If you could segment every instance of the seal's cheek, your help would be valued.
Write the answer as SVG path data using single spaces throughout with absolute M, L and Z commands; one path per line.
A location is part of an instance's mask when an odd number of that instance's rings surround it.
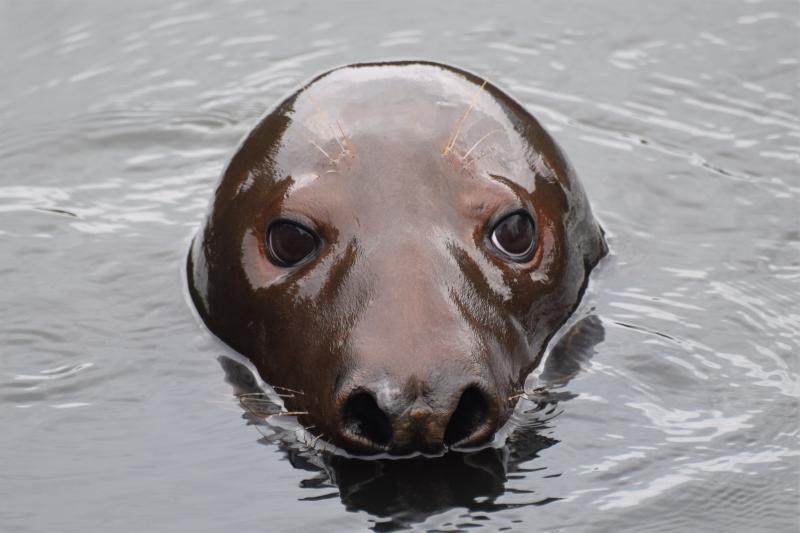
M 553 285 L 557 280 L 563 268 L 563 250 L 561 243 L 564 237 L 559 226 L 551 219 L 540 215 L 540 233 L 536 251 L 530 265 L 531 279 L 534 283 L 542 287 Z

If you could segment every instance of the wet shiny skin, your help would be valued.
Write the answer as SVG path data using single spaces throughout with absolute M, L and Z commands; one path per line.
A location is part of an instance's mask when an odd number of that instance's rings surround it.
M 240 146 L 223 175 L 207 220 L 194 241 L 188 264 L 191 293 L 201 315 L 214 334 L 251 359 L 267 382 L 302 392 L 286 403 L 314 433 L 352 452 L 435 453 L 447 448 L 485 443 L 508 418 L 525 377 L 537 365 L 547 342 L 577 305 L 592 267 L 606 253 L 605 243 L 578 180 L 552 139 L 522 107 L 494 86 L 469 73 L 436 63 L 359 64 L 327 72 L 290 96 L 264 117 Z M 277 219 L 290 219 L 317 232 L 321 247 L 311 259 L 291 268 L 274 264 L 267 255 L 266 228 Z M 519 209 L 531 212 L 537 227 L 536 249 L 523 263 L 510 260 L 493 247 L 489 234 L 498 221 Z
M 1 324 L 0 531 L 195 531 L 384 531 L 525 530 L 581 532 L 797 531 L 800 443 L 797 439 L 800 327 L 796 301 L 798 238 L 798 72 L 796 3 L 784 0 L 724 2 L 451 2 L 117 2 L 6 2 L 0 20 L 4 74 L 0 92 L 2 182 L 0 186 Z M 303 80 L 336 64 L 384 57 L 433 57 L 480 72 L 514 96 L 544 124 L 573 162 L 613 252 L 597 266 L 573 320 L 594 313 L 606 332 L 594 355 L 567 384 L 548 394 L 556 402 L 536 412 L 525 398 L 515 408 L 507 447 L 399 461 L 349 460 L 344 468 L 321 464 L 331 446 L 300 431 L 292 416 L 246 421 L 216 358 L 232 352 L 196 322 L 181 285 L 189 242 L 204 218 L 217 181 L 237 144 L 265 111 Z M 539 371 L 560 355 L 552 342 L 525 386 L 530 393 L 540 386 Z

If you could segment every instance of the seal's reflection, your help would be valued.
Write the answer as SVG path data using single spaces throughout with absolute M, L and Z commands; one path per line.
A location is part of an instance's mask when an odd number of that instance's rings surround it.
M 454 507 L 465 508 L 472 512 L 489 511 L 526 505 L 543 505 L 559 498 L 539 496 L 531 489 L 529 502 L 522 504 L 500 504 L 495 501 L 505 493 L 506 480 L 525 462 L 525 466 L 543 450 L 559 442 L 541 434 L 556 414 L 558 403 L 573 397 L 564 388 L 571 378 L 578 374 L 595 353 L 595 346 L 605 338 L 602 324 L 596 316 L 590 315 L 575 323 L 553 348 L 539 379 L 540 383 L 529 395 L 528 408 L 519 409 L 514 421 L 515 427 L 502 448 L 486 448 L 471 452 L 450 452 L 438 457 L 417 457 L 405 459 L 368 459 L 348 457 L 334 453 L 325 453 L 324 447 L 300 443 L 296 437 L 297 425 L 293 420 L 281 415 L 281 404 L 267 397 L 249 367 L 227 356 L 220 356 L 219 360 L 245 412 L 243 417 L 262 432 L 261 442 L 268 445 L 278 445 L 286 454 L 293 467 L 316 474 L 302 483 L 304 487 L 339 488 L 330 497 L 338 496 L 349 511 L 365 511 L 380 519 L 389 519 L 376 524 L 376 529 L 387 530 L 422 521 L 432 515 Z

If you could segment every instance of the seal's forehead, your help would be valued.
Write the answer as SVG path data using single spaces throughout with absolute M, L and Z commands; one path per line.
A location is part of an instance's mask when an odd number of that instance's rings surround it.
M 377 64 L 349 66 L 331 71 L 308 84 L 305 88 L 306 92 L 314 92 L 331 93 L 338 100 L 360 100 L 366 96 L 373 97 L 378 96 L 380 100 L 390 97 L 400 98 L 407 97 L 426 97 L 436 101 L 441 98 L 456 101 L 471 97 L 482 83 L 480 79 L 470 80 L 462 73 L 438 65 L 409 63 L 411 64 Z
M 293 119 L 308 126 L 325 119 L 338 120 L 354 128 L 369 130 L 373 125 L 376 129 L 411 128 L 434 135 L 448 132 L 457 125 L 451 119 L 458 118 L 470 109 L 471 120 L 491 118 L 506 130 L 511 125 L 508 109 L 487 89 L 479 78 L 469 79 L 464 73 L 434 64 L 407 63 L 403 64 L 374 64 L 350 66 L 332 71 L 308 84 L 297 96 L 293 108 Z
M 564 167 L 550 139 L 530 114 L 508 95 L 476 75 L 434 63 L 395 62 L 352 65 L 330 71 L 309 82 L 274 108 L 245 142 L 242 151 L 251 153 L 262 162 L 250 168 L 274 183 L 290 176 L 332 174 L 344 170 L 342 164 L 367 163 L 370 158 L 378 158 L 386 169 L 401 165 L 406 174 L 412 171 L 409 161 L 429 161 L 428 174 L 439 160 L 447 157 L 456 171 L 464 170 L 475 176 L 501 175 L 532 192 L 537 175 L 555 176 L 557 168 Z

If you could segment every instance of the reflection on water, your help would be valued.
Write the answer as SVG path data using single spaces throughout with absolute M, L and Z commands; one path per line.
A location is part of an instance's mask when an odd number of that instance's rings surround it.
M 800 494 L 798 427 L 800 320 L 795 301 L 800 280 L 800 117 L 798 113 L 798 8 L 789 0 L 634 2 L 462 2 L 375 4 L 357 1 L 269 4 L 253 0 L 106 2 L 83 0 L 68 3 L 0 2 L 0 308 L 0 531 L 430 530 L 659 531 L 797 531 Z M 612 253 L 594 275 L 581 317 L 550 351 L 547 366 L 533 376 L 504 446 L 404 461 L 364 461 L 318 451 L 288 416 L 257 416 L 248 411 L 281 404 L 251 400 L 244 413 L 216 359 L 223 352 L 236 361 L 193 316 L 181 280 L 187 244 L 206 210 L 217 176 L 239 140 L 267 108 L 298 82 L 335 65 L 372 59 L 422 57 L 470 68 L 507 89 L 543 121 L 569 155 L 610 238 Z

